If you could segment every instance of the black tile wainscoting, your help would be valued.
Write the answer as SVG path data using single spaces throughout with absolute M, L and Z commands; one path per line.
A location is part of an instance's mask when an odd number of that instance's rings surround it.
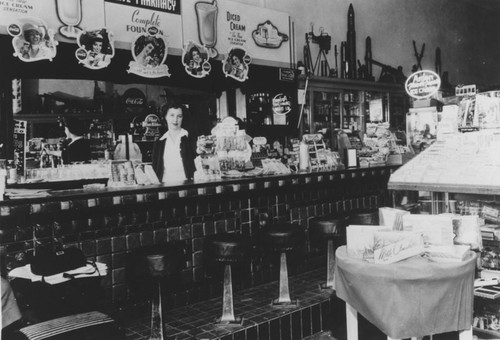
M 136 279 L 129 265 L 131 257 L 137 250 L 150 247 L 168 247 L 175 245 L 182 248 L 184 258 L 179 275 L 166 290 L 166 309 L 173 310 L 220 297 L 222 293 L 222 279 L 209 267 L 204 255 L 205 239 L 210 235 L 228 232 L 242 233 L 254 243 L 251 254 L 245 266 L 235 269 L 234 292 L 245 291 L 277 280 L 279 265 L 260 248 L 259 233 L 269 225 L 282 222 L 298 223 L 307 232 L 309 219 L 330 214 L 347 214 L 358 209 L 378 207 L 391 204 L 387 184 L 390 174 L 396 167 L 372 168 L 275 176 L 169 186 L 158 185 L 127 188 L 108 188 L 97 190 L 71 190 L 53 191 L 49 197 L 0 201 L 0 218 L 2 269 L 4 275 L 13 268 L 26 265 L 37 246 L 78 246 L 88 258 L 108 265 L 108 275 L 101 278 L 101 298 L 91 302 L 94 308 L 120 310 L 123 314 L 130 310 L 141 310 L 149 298 L 147 284 L 143 288 L 134 283 L 148 280 Z M 311 247 L 306 236 L 305 248 L 290 260 L 288 271 L 291 277 L 323 267 L 325 260 L 324 251 Z M 279 327 L 281 336 L 296 333 L 298 314 L 291 313 L 289 317 L 279 321 L 259 323 L 258 331 L 262 334 L 269 333 L 273 340 Z M 319 305 L 301 314 L 301 333 L 322 328 L 321 314 L 326 312 Z M 259 320 L 257 315 L 247 320 Z M 291 325 L 290 330 L 286 325 L 289 319 Z M 250 326 L 248 332 L 256 332 Z M 252 295 L 251 302 L 257 301 Z

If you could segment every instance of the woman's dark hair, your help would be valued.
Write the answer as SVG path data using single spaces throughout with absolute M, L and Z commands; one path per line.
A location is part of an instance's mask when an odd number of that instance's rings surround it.
M 165 122 L 164 127 L 164 131 L 162 132 L 166 132 L 167 129 L 165 117 L 167 113 L 170 109 L 181 109 L 183 115 L 182 128 L 183 128 L 189 131 L 192 126 L 190 111 L 181 101 L 179 98 L 173 98 L 168 104 L 163 107 L 162 108 L 162 112 L 161 117 L 164 122 Z
M 188 52 L 185 56 L 184 63 L 189 64 L 189 63 L 193 58 L 193 52 L 195 51 L 199 53 L 201 56 L 201 53 L 198 47 L 195 45 L 190 48 Z
M 63 122 L 65 127 L 67 127 L 70 132 L 78 136 L 83 136 L 86 132 L 86 128 L 84 123 L 76 118 L 72 117 L 65 117 Z
M 243 59 L 245 55 L 245 51 L 241 49 L 232 49 L 230 53 L 230 61 L 232 64 L 232 57 L 235 56 L 243 63 Z

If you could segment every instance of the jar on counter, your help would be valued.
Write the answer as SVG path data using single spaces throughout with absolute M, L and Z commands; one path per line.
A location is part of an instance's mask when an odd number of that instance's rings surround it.
M 13 184 L 17 183 L 17 169 L 14 160 L 8 160 L 7 163 L 7 181 L 5 181 L 9 184 Z

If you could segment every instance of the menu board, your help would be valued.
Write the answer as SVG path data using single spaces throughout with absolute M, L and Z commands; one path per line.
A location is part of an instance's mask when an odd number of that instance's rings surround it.
M 500 194 L 500 130 L 483 130 L 469 133 L 450 135 L 443 139 L 437 141 L 392 174 L 389 181 L 389 189 L 402 190 L 419 190 L 439 192 L 456 192 L 486 194 Z

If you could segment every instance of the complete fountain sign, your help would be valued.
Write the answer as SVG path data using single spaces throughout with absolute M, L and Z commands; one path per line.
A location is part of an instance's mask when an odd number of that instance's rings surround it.
M 418 99 L 423 99 L 428 98 L 435 94 L 439 89 L 441 84 L 441 80 L 439 76 L 435 72 L 427 70 L 423 70 L 414 73 L 406 80 L 405 87 L 407 93 L 412 97 Z

